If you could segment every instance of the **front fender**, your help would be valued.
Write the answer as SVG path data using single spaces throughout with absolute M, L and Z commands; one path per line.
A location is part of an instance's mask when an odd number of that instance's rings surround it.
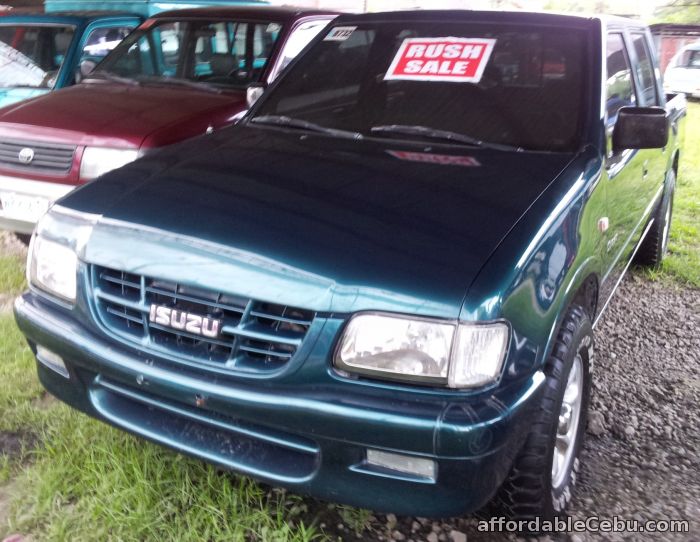
M 465 321 L 504 318 L 510 322 L 513 336 L 503 378 L 507 380 L 524 378 L 542 367 L 566 310 L 588 279 L 598 280 L 601 275 L 602 236 L 598 230 L 598 220 L 605 215 L 605 194 L 602 182 L 603 161 L 596 149 L 588 148 L 578 155 L 538 198 L 510 232 L 484 266 L 470 287 L 461 310 L 461 318 Z

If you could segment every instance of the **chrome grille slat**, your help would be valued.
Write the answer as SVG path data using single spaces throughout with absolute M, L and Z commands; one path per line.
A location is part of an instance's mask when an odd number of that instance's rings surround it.
M 302 309 L 272 304 L 190 286 L 98 266 L 91 266 L 92 288 L 96 307 L 101 323 L 111 332 L 137 345 L 205 369 L 213 367 L 218 369 L 269 372 L 287 363 L 301 346 L 315 316 L 313 312 Z M 148 321 L 151 304 L 161 305 L 222 321 L 221 334 L 214 339 Z
M 202 304 L 212 308 L 227 310 L 234 312 L 244 313 L 246 307 L 239 307 L 208 301 L 203 299 L 190 296 L 157 288 L 149 287 L 145 287 L 146 293 L 150 293 L 170 297 L 180 301 L 187 301 Z
M 76 146 L 69 146 L 65 145 L 33 142 L 29 141 L 5 141 L 0 143 L 0 166 L 26 171 L 41 170 L 63 173 L 67 173 L 71 169 L 76 149 Z M 20 152 L 26 148 L 34 150 L 34 159 L 28 164 L 22 163 L 19 159 Z

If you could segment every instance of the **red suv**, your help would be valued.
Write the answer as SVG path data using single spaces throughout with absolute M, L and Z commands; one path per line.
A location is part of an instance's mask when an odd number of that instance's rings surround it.
M 182 10 L 163 13 L 147 20 L 97 66 L 82 66 L 86 78 L 81 84 L 0 110 L 0 228 L 16 232 L 21 237 L 31 233 L 37 220 L 55 200 L 81 184 L 125 164 L 154 149 L 211 132 L 233 123 L 247 107 L 246 92 L 251 85 L 258 87 L 272 81 L 293 57 L 337 15 L 333 12 L 269 7 L 233 7 Z

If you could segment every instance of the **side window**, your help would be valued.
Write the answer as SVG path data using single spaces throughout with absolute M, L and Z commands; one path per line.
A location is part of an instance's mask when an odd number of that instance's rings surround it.
M 616 33 L 608 34 L 607 41 L 607 56 L 606 60 L 607 72 L 606 90 L 607 100 L 606 104 L 607 108 L 608 122 L 614 123 L 616 119 L 619 109 L 625 106 L 634 105 L 636 101 L 629 59 L 625 46 L 622 34 Z
M 700 68 L 700 50 L 695 50 L 694 52 L 693 50 L 689 60 L 688 67 L 693 68 Z
M 329 20 L 319 20 L 304 23 L 298 26 L 292 33 L 288 39 L 281 53 L 276 76 L 301 52 L 312 39 L 328 25 Z
M 137 75 L 156 75 L 157 73 L 153 51 L 150 41 L 145 35 L 136 42 L 131 45 L 126 53 L 111 63 L 107 70 L 124 77 L 131 77 Z
M 241 66 L 242 68 L 246 67 L 243 64 L 245 60 L 246 54 L 247 23 L 241 23 L 236 25 L 236 29 L 234 41 L 234 54 L 242 61 Z
M 656 80 L 653 66 L 645 35 L 640 33 L 632 33 L 633 44 L 638 61 L 637 70 L 638 78 L 641 83 L 640 96 L 643 105 L 651 106 L 659 104 L 658 99 L 656 85 Z
M 160 56 L 163 66 L 162 75 L 174 76 L 177 69 L 182 38 L 185 30 L 183 25 L 178 22 L 160 25 L 153 33 L 153 36 L 156 41 L 154 47 Z M 158 45 L 159 40 L 160 51 L 157 51 Z
M 271 55 L 274 44 L 279 34 L 280 25 L 273 23 L 268 24 L 256 24 L 254 28 L 253 53 L 253 78 L 257 79 L 261 71 L 267 64 L 267 62 Z
M 121 42 L 130 32 L 134 26 L 114 26 L 112 27 L 103 27 L 95 29 L 88 35 L 82 52 L 81 59 L 89 59 L 97 62 L 103 58 Z

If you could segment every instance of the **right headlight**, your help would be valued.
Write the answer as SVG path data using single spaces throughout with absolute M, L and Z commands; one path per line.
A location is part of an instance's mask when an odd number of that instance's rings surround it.
M 368 375 L 388 379 L 447 385 L 453 388 L 470 388 L 486 385 L 496 380 L 500 374 L 508 346 L 509 328 L 504 322 L 476 323 L 455 323 L 429 319 L 413 318 L 384 314 L 358 314 L 352 318 L 345 330 L 335 357 L 335 366 L 343 371 Z
M 80 177 L 81 181 L 91 180 L 136 160 L 139 156 L 139 151 L 135 149 L 125 149 L 94 147 L 86 147 L 83 152 L 80 168 Z
M 35 234 L 29 247 L 27 267 L 27 279 L 31 285 L 59 299 L 72 304 L 76 301 L 78 264 L 88 238 L 98 217 L 70 210 L 55 204 L 38 223 Z

